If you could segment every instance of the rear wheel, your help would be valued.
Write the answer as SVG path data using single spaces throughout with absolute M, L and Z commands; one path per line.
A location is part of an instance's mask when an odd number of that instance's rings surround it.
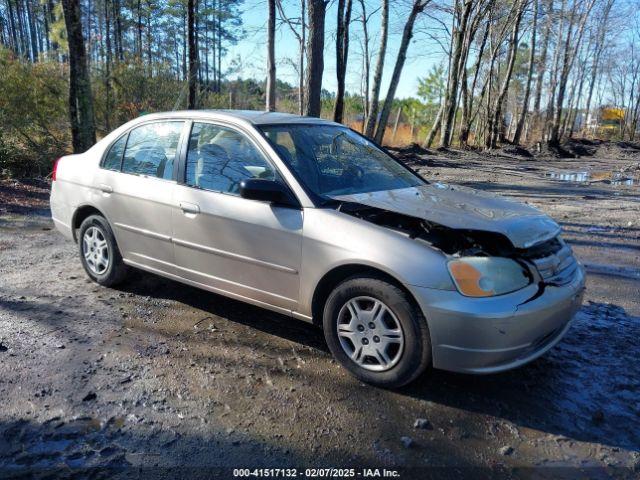
M 406 292 L 383 279 L 374 277 L 352 277 L 339 284 L 330 295 L 325 305 L 323 323 L 326 341 L 335 358 L 356 377 L 365 382 L 384 387 L 397 387 L 407 384 L 419 376 L 431 362 L 431 348 L 427 324 L 420 310 Z
M 104 286 L 112 286 L 122 281 L 126 274 L 127 268 L 123 262 L 112 231 L 108 223 L 104 217 L 97 215 L 91 215 L 82 222 L 79 231 L 79 242 L 80 258 L 85 271 L 92 280 Z

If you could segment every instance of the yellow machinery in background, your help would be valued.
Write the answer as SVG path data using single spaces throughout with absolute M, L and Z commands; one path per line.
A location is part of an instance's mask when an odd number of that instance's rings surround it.
M 603 133 L 611 135 L 619 130 L 624 122 L 625 116 L 625 110 L 622 108 L 610 106 L 601 106 L 598 111 L 598 129 Z

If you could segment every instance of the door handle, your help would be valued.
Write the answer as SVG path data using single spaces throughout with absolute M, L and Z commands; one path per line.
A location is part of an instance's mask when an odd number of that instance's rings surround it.
M 104 184 L 99 184 L 98 187 L 102 192 L 107 193 L 111 193 L 113 192 L 113 188 L 111 186 Z
M 185 213 L 196 214 L 200 213 L 200 207 L 196 204 L 195 204 L 188 202 L 179 202 L 180 207 L 183 212 Z

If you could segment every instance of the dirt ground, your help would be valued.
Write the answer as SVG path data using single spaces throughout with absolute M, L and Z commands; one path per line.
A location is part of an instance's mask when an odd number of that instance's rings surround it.
M 430 370 L 409 387 L 392 392 L 374 388 L 354 380 L 330 358 L 321 331 L 311 325 L 138 271 L 119 289 L 102 288 L 88 281 L 78 259 L 77 247 L 57 234 L 48 215 L 48 183 L 2 180 L 0 190 L 0 477 L 41 475 L 98 477 L 167 476 L 172 477 L 232 475 L 228 467 L 383 467 L 399 469 L 403 478 L 445 477 L 590 478 L 636 478 L 640 473 L 640 212 L 640 150 L 632 144 L 573 144 L 581 158 L 562 159 L 510 149 L 483 156 L 472 152 L 404 150 L 397 155 L 432 181 L 457 183 L 505 195 L 540 208 L 562 224 L 565 236 L 588 271 L 586 301 L 565 339 L 544 357 L 513 372 L 477 377 Z

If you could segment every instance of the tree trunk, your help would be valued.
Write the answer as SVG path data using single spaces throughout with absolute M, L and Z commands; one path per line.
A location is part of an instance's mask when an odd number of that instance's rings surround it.
M 540 59 L 538 60 L 536 72 L 536 85 L 534 99 L 534 105 L 533 109 L 535 122 L 539 121 L 542 90 L 543 83 L 546 66 L 551 29 L 553 14 L 553 0 L 547 0 L 546 11 L 547 19 L 544 31 Z
M 182 19 L 181 23 L 182 31 L 182 78 L 188 82 L 187 52 L 188 48 L 188 37 L 187 30 L 188 14 L 186 6 L 182 3 Z
M 148 75 L 151 77 L 153 74 L 153 67 L 152 48 L 152 44 L 151 9 L 151 5 L 149 0 L 147 1 L 146 24 L 146 29 L 147 51 Z
M 481 41 L 474 69 L 474 75 L 471 86 L 468 92 L 463 91 L 463 106 L 461 122 L 461 126 L 459 134 L 459 141 L 461 146 L 467 147 L 473 119 L 472 112 L 474 100 L 474 96 L 481 65 L 483 54 L 486 46 L 487 40 L 490 30 L 489 26 L 487 25 Z M 466 91 L 466 69 L 464 69 L 463 87 Z
M 221 91 L 221 87 L 222 71 L 221 67 L 222 49 L 222 17 L 221 13 L 218 13 L 217 20 L 217 74 L 216 90 L 219 94 Z
M 521 114 L 518 120 L 513 139 L 513 143 L 517 145 L 520 143 L 520 139 L 522 134 L 528 110 L 529 100 L 530 93 L 535 60 L 536 36 L 538 10 L 539 0 L 533 0 L 534 4 L 530 50 L 528 70 L 523 101 L 523 106 Z
M 560 127 L 563 107 L 568 77 L 571 71 L 577 50 L 581 42 L 582 37 L 587 18 L 596 0 L 589 0 L 578 26 L 575 40 L 572 40 L 572 24 L 574 15 L 572 12 L 572 18 L 570 22 L 566 38 L 564 55 L 560 79 L 558 86 L 557 98 L 554 111 L 553 120 L 550 131 L 549 141 L 549 145 L 554 146 L 558 146 L 560 142 Z M 570 48 L 573 43 L 574 47 Z
M 305 102 L 304 79 L 304 68 L 305 46 L 306 27 L 305 26 L 305 18 L 306 0 L 301 0 L 301 29 L 299 51 L 299 72 L 298 70 L 299 78 L 299 114 L 304 115 Z
M 562 48 L 561 46 L 564 33 L 564 17 L 567 4 L 567 0 L 562 0 L 561 9 L 558 18 L 560 19 L 557 34 L 552 65 L 552 70 L 550 71 L 549 88 L 543 131 L 542 132 L 542 140 L 548 140 L 549 133 L 551 124 L 551 120 L 553 115 L 554 101 L 556 93 L 558 81 L 558 73 L 560 69 L 560 60 Z M 575 12 L 575 3 L 572 11 Z M 570 23 L 569 28 L 573 27 Z
M 390 83 L 380 116 L 374 138 L 376 142 L 381 143 L 383 138 L 395 95 L 405 61 L 408 47 L 413 34 L 413 30 L 416 18 L 424 9 L 430 0 L 414 0 L 412 9 L 403 30 L 403 34 Z
M 352 6 L 352 0 L 346 0 L 346 7 L 345 0 L 338 0 L 337 36 L 336 37 L 336 65 L 337 87 L 336 101 L 334 108 L 334 121 L 340 123 L 343 121 L 344 107 L 345 81 L 349 44 L 349 30 Z
M 142 29 L 143 31 L 142 22 L 142 9 L 141 0 L 137 0 L 137 15 L 136 28 L 137 56 L 140 61 L 142 61 L 142 52 L 143 48 L 142 39 Z
M 380 35 L 380 46 L 377 58 L 373 79 L 370 103 L 368 110 L 368 114 L 364 134 L 368 137 L 373 137 L 377 121 L 379 105 L 379 96 L 385 59 L 388 34 L 389 12 L 389 0 L 382 0 L 381 22 Z
M 118 61 L 122 62 L 124 59 L 124 53 L 122 41 L 122 30 L 121 11 L 120 0 L 114 0 L 113 4 L 115 25 L 116 52 L 117 52 Z
M 436 136 L 440 130 L 444 109 L 444 105 L 443 102 L 440 106 L 433 124 L 425 140 L 424 145 L 427 148 L 431 148 Z
M 70 79 L 69 94 L 69 110 L 74 153 L 80 153 L 85 151 L 96 142 L 92 94 L 81 21 L 80 0 L 62 0 L 69 50 Z
M 492 148 L 496 148 L 498 140 L 504 141 L 504 123 L 502 117 L 502 112 L 509 86 L 517 53 L 519 36 L 519 29 L 524 11 L 525 4 L 525 0 L 516 0 L 516 15 L 512 32 L 509 44 L 509 54 L 507 68 L 497 99 L 492 123 L 492 130 L 489 134 L 489 143 L 487 147 Z
M 29 54 L 29 49 L 25 33 L 23 17 L 23 10 L 20 1 L 17 1 L 15 5 L 16 7 L 17 30 L 18 34 L 20 48 L 19 49 L 19 54 L 28 60 Z
M 321 109 L 321 100 L 322 78 L 324 67 L 324 39 L 326 4 L 325 0 L 309 0 L 308 5 L 308 23 L 309 33 L 307 47 L 307 63 L 305 93 L 306 102 L 305 111 L 305 115 L 315 117 L 320 117 Z
M 110 14 L 108 2 L 105 0 L 104 5 L 105 31 L 105 39 L 106 55 L 105 68 L 104 83 L 106 100 L 105 101 L 105 127 L 106 131 L 111 131 L 110 118 L 112 108 L 111 93 L 111 64 L 112 60 L 111 43 L 111 31 L 110 33 L 111 23 Z
M 276 0 L 268 0 L 268 33 L 267 56 L 267 69 L 268 73 L 266 87 L 266 111 L 275 111 L 276 107 L 276 75 L 275 52 L 275 42 Z
M 452 47 L 446 92 L 443 102 L 443 111 L 440 130 L 441 131 L 440 142 L 440 147 L 447 148 L 450 144 L 450 140 L 453 122 L 457 105 L 458 89 L 458 76 L 460 72 L 460 59 L 462 55 L 462 48 L 465 34 L 469 18 L 473 4 L 473 0 L 464 0 L 460 14 L 460 21 L 457 29 L 452 32 Z
M 574 83 L 574 89 L 572 92 L 571 99 L 569 105 L 569 112 L 566 116 L 562 131 L 562 135 L 566 135 L 567 129 L 568 127 L 568 138 L 572 138 L 578 113 L 579 106 L 581 101 L 585 78 L 586 64 L 586 58 L 581 64 L 580 70 L 578 74 L 579 76 L 577 90 L 577 95 L 575 91 L 576 88 Z
M 365 132 L 365 125 L 369 110 L 369 94 L 370 66 L 369 49 L 368 20 L 366 12 L 366 6 L 364 0 L 359 0 L 361 5 L 362 15 L 361 19 L 363 32 L 363 71 L 364 69 L 363 80 L 364 84 L 362 88 L 363 92 L 363 125 L 362 132 Z
M 7 40 L 8 36 L 5 34 L 5 21 L 4 17 L 0 17 L 0 45 L 5 46 L 9 46 L 9 42 Z
M 608 1 L 604 8 L 603 17 L 599 32 L 595 56 L 591 72 L 591 76 L 585 111 L 587 119 L 589 115 L 593 93 L 601 56 L 605 43 L 605 37 L 609 14 L 615 0 L 608 0 Z
M 28 21 L 29 33 L 31 49 L 31 57 L 33 62 L 36 62 L 38 59 L 38 50 L 36 34 L 36 30 L 34 16 L 34 11 L 31 5 L 31 0 L 25 0 L 26 7 L 26 11 L 28 16 Z
M 189 59 L 188 64 L 188 83 L 189 87 L 188 100 L 188 108 L 193 109 L 197 108 L 197 83 L 198 59 L 195 34 L 195 4 L 196 0 L 188 0 L 187 8 L 188 50 L 188 55 Z
M 13 50 L 16 55 L 20 55 L 20 51 L 16 23 L 14 18 L 14 14 L 11 0 L 7 0 L 8 12 L 9 17 L 10 35 L 12 40 Z
M 470 21 L 464 33 L 462 51 L 458 65 L 458 73 L 457 75 L 460 79 L 460 92 L 459 96 L 462 103 L 462 117 L 460 120 L 460 137 L 464 138 L 462 144 L 466 145 L 468 138 L 468 131 L 466 123 L 470 114 L 470 105 L 473 99 L 472 97 L 475 90 L 475 83 L 477 75 L 477 69 L 470 95 L 469 96 L 468 84 L 467 63 L 472 44 L 481 21 L 489 10 L 485 4 L 480 4 L 475 17 Z M 458 107 L 458 100 L 456 100 L 456 108 L 454 111 L 454 120 L 447 140 L 447 144 L 451 143 L 457 120 L 456 114 Z M 478 55 L 478 60 L 481 61 L 482 54 L 486 40 L 486 31 L 485 36 L 482 42 Z M 461 133 L 466 129 L 466 134 Z M 472 13 L 470 13 L 470 18 L 472 17 Z

